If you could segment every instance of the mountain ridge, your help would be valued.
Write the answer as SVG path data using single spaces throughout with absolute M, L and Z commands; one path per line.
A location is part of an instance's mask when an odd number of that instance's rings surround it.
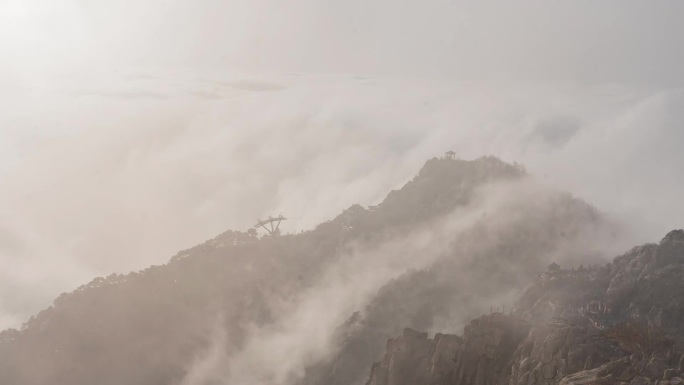
M 53 306 L 35 315 L 22 329 L 0 332 L 0 379 L 15 384 L 116 384 L 183 383 L 202 355 L 218 346 L 227 361 L 246 355 L 254 341 L 252 330 L 267 332 L 286 320 L 288 314 L 298 311 L 304 294 L 315 294 L 317 288 L 326 285 L 323 272 L 334 272 L 354 254 L 359 261 L 371 258 L 350 271 L 357 275 L 372 265 L 393 269 L 392 279 L 369 284 L 371 295 L 357 313 L 342 315 L 348 322 L 339 322 L 328 353 L 301 368 L 296 364 L 283 370 L 298 383 L 354 383 L 362 380 L 358 370 L 380 355 L 385 339 L 398 328 L 428 326 L 454 319 L 465 321 L 488 305 L 467 302 L 446 273 L 466 269 L 472 273 L 472 278 L 460 277 L 463 285 L 480 288 L 483 301 L 495 300 L 508 290 L 521 288 L 527 273 L 511 272 L 514 260 L 536 270 L 543 267 L 549 252 L 560 258 L 576 258 L 572 247 L 607 225 L 593 207 L 567 195 L 527 188 L 528 175 L 521 166 L 508 164 L 490 156 L 471 161 L 437 158 L 429 160 L 414 179 L 390 194 L 376 207 L 352 206 L 334 219 L 301 234 L 257 238 L 252 234 L 230 230 L 200 245 L 177 253 L 167 264 L 124 275 L 97 278 L 69 294 L 58 297 Z M 218 382 L 234 374 L 221 365 L 203 383 Z M 389 247 L 391 255 L 375 255 L 386 246 L 403 243 L 414 247 L 401 250 Z M 496 194 L 486 189 L 493 183 L 508 186 L 505 194 Z M 419 261 L 416 269 L 402 272 L 400 261 Z M 495 220 L 489 210 L 505 214 L 506 222 Z M 420 303 L 422 298 L 441 298 L 431 303 Z M 501 267 L 502 255 L 507 256 L 509 266 Z M 365 354 L 358 354 L 359 343 L 367 348 Z M 410 305 L 401 301 L 412 297 Z

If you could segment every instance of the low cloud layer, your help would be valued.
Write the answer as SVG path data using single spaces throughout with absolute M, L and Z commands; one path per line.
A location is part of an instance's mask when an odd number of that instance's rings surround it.
M 682 181 L 683 55 L 680 46 L 682 2 L 591 1 L 500 3 L 429 1 L 292 1 L 158 1 L 0 0 L 0 307 L 0 327 L 16 326 L 56 297 L 97 275 L 133 270 L 165 262 L 172 254 L 230 228 L 246 229 L 259 217 L 281 213 L 289 218 L 283 230 L 300 231 L 333 216 L 352 203 L 373 204 L 412 176 L 426 159 L 452 149 L 465 159 L 491 154 L 524 164 L 541 182 L 573 192 L 632 227 L 635 242 L 657 239 L 670 228 L 682 227 Z
M 228 228 L 244 230 L 266 215 L 281 213 L 290 219 L 282 226 L 285 232 L 301 231 L 329 218 L 354 203 L 373 204 L 414 175 L 426 159 L 452 149 L 465 160 L 488 154 L 524 164 L 539 181 L 576 194 L 627 225 L 635 233 L 634 242 L 651 241 L 680 224 L 684 211 L 677 201 L 684 191 L 684 183 L 678 175 L 684 160 L 679 149 L 684 93 L 677 89 L 518 83 L 405 81 L 347 76 L 221 75 L 210 72 L 156 71 L 148 69 L 66 79 L 39 93 L 4 99 L 11 108 L 0 114 L 8 129 L 2 131 L 4 148 L 0 219 L 0 258 L 2 262 L 2 326 L 14 326 L 47 304 L 60 292 L 70 290 L 96 275 L 134 270 L 164 262 L 178 250 L 192 246 Z M 197 93 L 214 93 L 216 98 L 201 98 Z M 153 94 L 160 98 L 137 97 Z

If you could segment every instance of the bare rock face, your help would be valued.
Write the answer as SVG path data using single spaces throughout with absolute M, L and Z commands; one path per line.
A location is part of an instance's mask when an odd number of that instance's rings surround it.
M 662 351 L 647 359 L 640 353 L 627 355 L 608 334 L 556 321 L 536 326 L 518 318 L 495 313 L 472 321 L 464 330 L 463 338 L 453 335 L 437 334 L 434 339 L 428 339 L 426 334 L 407 328 L 401 336 L 388 340 L 387 349 L 382 361 L 373 364 L 370 377 L 365 385 L 494 385 L 498 384 L 521 385 L 585 385 L 609 384 L 634 385 L 680 385 L 683 373 L 678 369 L 679 356 L 675 356 L 672 350 Z
M 670 232 L 663 238 L 655 255 L 654 261 L 655 266 L 658 267 L 666 266 L 672 264 L 679 264 L 684 263 L 684 230 L 674 230 Z
M 565 376 L 558 384 L 561 385 L 584 385 L 595 384 L 598 379 L 599 368 L 595 369 L 585 370 Z
M 505 383 L 510 374 L 509 362 L 519 343 L 528 333 L 530 326 L 527 322 L 498 313 L 494 313 L 474 320 L 464 328 L 464 338 L 453 335 L 437 334 L 434 339 L 427 339 L 427 334 L 405 329 L 403 335 L 388 341 L 387 350 L 382 361 L 374 364 L 367 385 L 439 385 L 443 384 L 484 385 Z
M 664 372 L 663 376 L 663 380 L 670 380 L 678 375 L 678 370 L 676 369 L 666 369 Z
M 512 360 L 512 371 L 510 379 L 510 385 L 530 385 L 555 383 L 568 374 L 592 370 L 619 356 L 610 341 L 600 337 L 595 331 L 587 328 L 558 321 L 554 321 L 534 328 L 526 339 L 521 343 Z
M 634 377 L 629 384 L 630 385 L 651 385 L 651 381 L 649 378 L 637 376 L 638 377 Z
M 474 320 L 464 328 L 464 337 L 465 343 L 457 357 L 457 370 L 449 383 L 467 385 L 484 385 L 505 383 L 510 375 L 511 367 L 509 363 L 513 354 L 530 330 L 530 325 L 525 321 L 499 313 L 494 313 Z
M 447 378 L 451 378 L 457 369 L 457 360 L 455 359 L 463 346 L 463 339 L 460 337 L 455 335 L 441 334 L 435 334 L 435 340 L 437 343 L 435 353 L 432 357 L 429 378 L 429 384 L 436 384 L 440 383 L 441 379 Z
M 391 340 L 383 361 L 374 365 L 368 385 L 492 385 L 497 384 L 520 385 L 677 385 L 684 384 L 684 355 L 680 353 L 684 347 L 684 231 L 676 230 L 667 234 L 660 243 L 637 247 L 604 266 L 592 266 L 569 270 L 553 269 L 541 275 L 524 293 L 514 308 L 511 316 L 495 313 L 475 319 L 465 327 L 463 336 L 437 335 L 433 341 L 418 332 Z
M 455 369 L 454 360 L 456 353 L 462 345 L 462 339 L 456 336 L 440 334 L 436 335 L 434 339 L 427 339 L 427 333 L 421 333 L 407 327 L 401 336 L 391 339 L 387 343 L 387 349 L 382 361 L 373 364 L 367 385 L 408 385 L 420 383 L 431 383 L 430 378 L 448 376 Z

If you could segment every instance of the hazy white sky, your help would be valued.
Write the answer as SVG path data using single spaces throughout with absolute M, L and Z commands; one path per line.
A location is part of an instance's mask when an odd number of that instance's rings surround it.
M 680 69 L 684 64 L 684 54 L 680 42 L 684 29 L 680 21 L 684 6 L 680 1 L 535 1 L 373 0 L 324 1 L 318 0 L 121 0 L 117 1 L 53 0 L 1 0 L 0 5 L 0 41 L 3 66 L 15 69 L 103 65 L 150 66 L 211 66 L 278 71 L 356 73 L 383 75 L 439 76 L 463 79 L 506 76 L 516 79 L 563 79 L 599 82 L 649 82 L 668 86 L 683 83 Z
M 289 231 L 310 227 L 355 202 L 371 205 L 412 176 L 426 159 L 453 148 L 465 159 L 491 153 L 524 164 L 541 180 L 572 192 L 632 226 L 637 241 L 654 240 L 673 227 L 682 227 L 683 168 L 684 62 L 682 13 L 684 5 L 681 1 L 524 1 L 508 2 L 410 1 L 140 0 L 98 1 L 61 0 L 0 0 L 0 327 L 18 324 L 58 295 L 95 277 L 163 263 L 179 249 L 189 247 L 229 228 L 245 229 L 259 216 L 282 213 L 292 218 L 284 228 Z

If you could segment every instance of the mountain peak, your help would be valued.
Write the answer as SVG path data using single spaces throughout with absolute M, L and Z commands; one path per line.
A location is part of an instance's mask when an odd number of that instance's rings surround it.
M 680 229 L 675 229 L 666 234 L 666 236 L 662 239 L 660 243 L 663 244 L 676 242 L 677 243 L 684 243 L 684 230 Z
M 457 179 L 468 173 L 475 173 L 479 175 L 488 175 L 492 177 L 500 176 L 519 177 L 526 175 L 525 169 L 520 165 L 516 163 L 512 164 L 505 162 L 498 158 L 490 155 L 477 158 L 473 160 L 468 160 L 446 157 L 429 159 L 423 166 L 414 180 L 419 180 L 424 178 L 439 177 L 447 180 L 452 179 Z
M 671 231 L 662 239 L 656 251 L 654 259 L 655 265 L 658 267 L 664 266 L 676 263 L 680 263 L 684 262 L 684 231 L 680 229 Z
M 423 331 L 444 322 L 457 324 L 501 301 L 502 296 L 526 286 L 532 273 L 548 265 L 547 255 L 563 263 L 556 246 L 582 241 L 586 230 L 599 228 L 601 221 L 597 216 L 584 214 L 590 209 L 585 203 L 560 196 L 531 205 L 510 202 L 510 222 L 500 223 L 483 216 L 459 230 L 439 228 L 443 223 L 431 220 L 451 215 L 459 207 L 479 207 L 478 190 L 489 183 L 521 180 L 526 174 L 522 168 L 490 156 L 471 160 L 448 158 L 428 160 L 418 174 L 400 189 L 390 192 L 381 204 L 367 209 L 354 204 L 333 220 L 301 234 L 260 238 L 248 233 L 228 231 L 207 242 L 179 253 L 170 263 L 123 276 L 99 278 L 71 293 L 60 296 L 52 307 L 37 314 L 22 330 L 0 333 L 0 383 L 20 384 L 68 383 L 73 384 L 180 384 L 188 374 L 188 363 L 216 348 L 229 357 L 250 353 L 243 348 L 253 342 L 266 346 L 280 337 L 269 332 L 279 329 L 303 331 L 291 339 L 298 344 L 306 344 L 310 309 L 303 297 L 320 304 L 318 297 L 334 291 L 341 301 L 355 302 L 359 287 L 371 287 L 361 307 L 352 309 L 329 307 L 316 310 L 341 312 L 322 326 L 344 338 L 339 341 L 330 333 L 333 359 L 321 358 L 307 376 L 306 383 L 354 383 L 380 352 L 387 338 L 407 327 Z M 355 314 L 341 329 L 334 318 L 345 319 L 347 310 Z M 509 273 L 514 262 L 526 266 L 525 273 Z M 345 281 L 327 280 L 336 271 L 344 272 Z M 465 292 L 478 292 L 478 303 L 472 303 Z M 35 362 L 49 362 L 41 371 L 34 371 Z M 287 323 L 300 319 L 306 324 L 293 327 Z M 220 339 L 215 337 L 216 328 L 222 333 Z M 72 370 L 74 363 L 79 363 L 79 371 Z

